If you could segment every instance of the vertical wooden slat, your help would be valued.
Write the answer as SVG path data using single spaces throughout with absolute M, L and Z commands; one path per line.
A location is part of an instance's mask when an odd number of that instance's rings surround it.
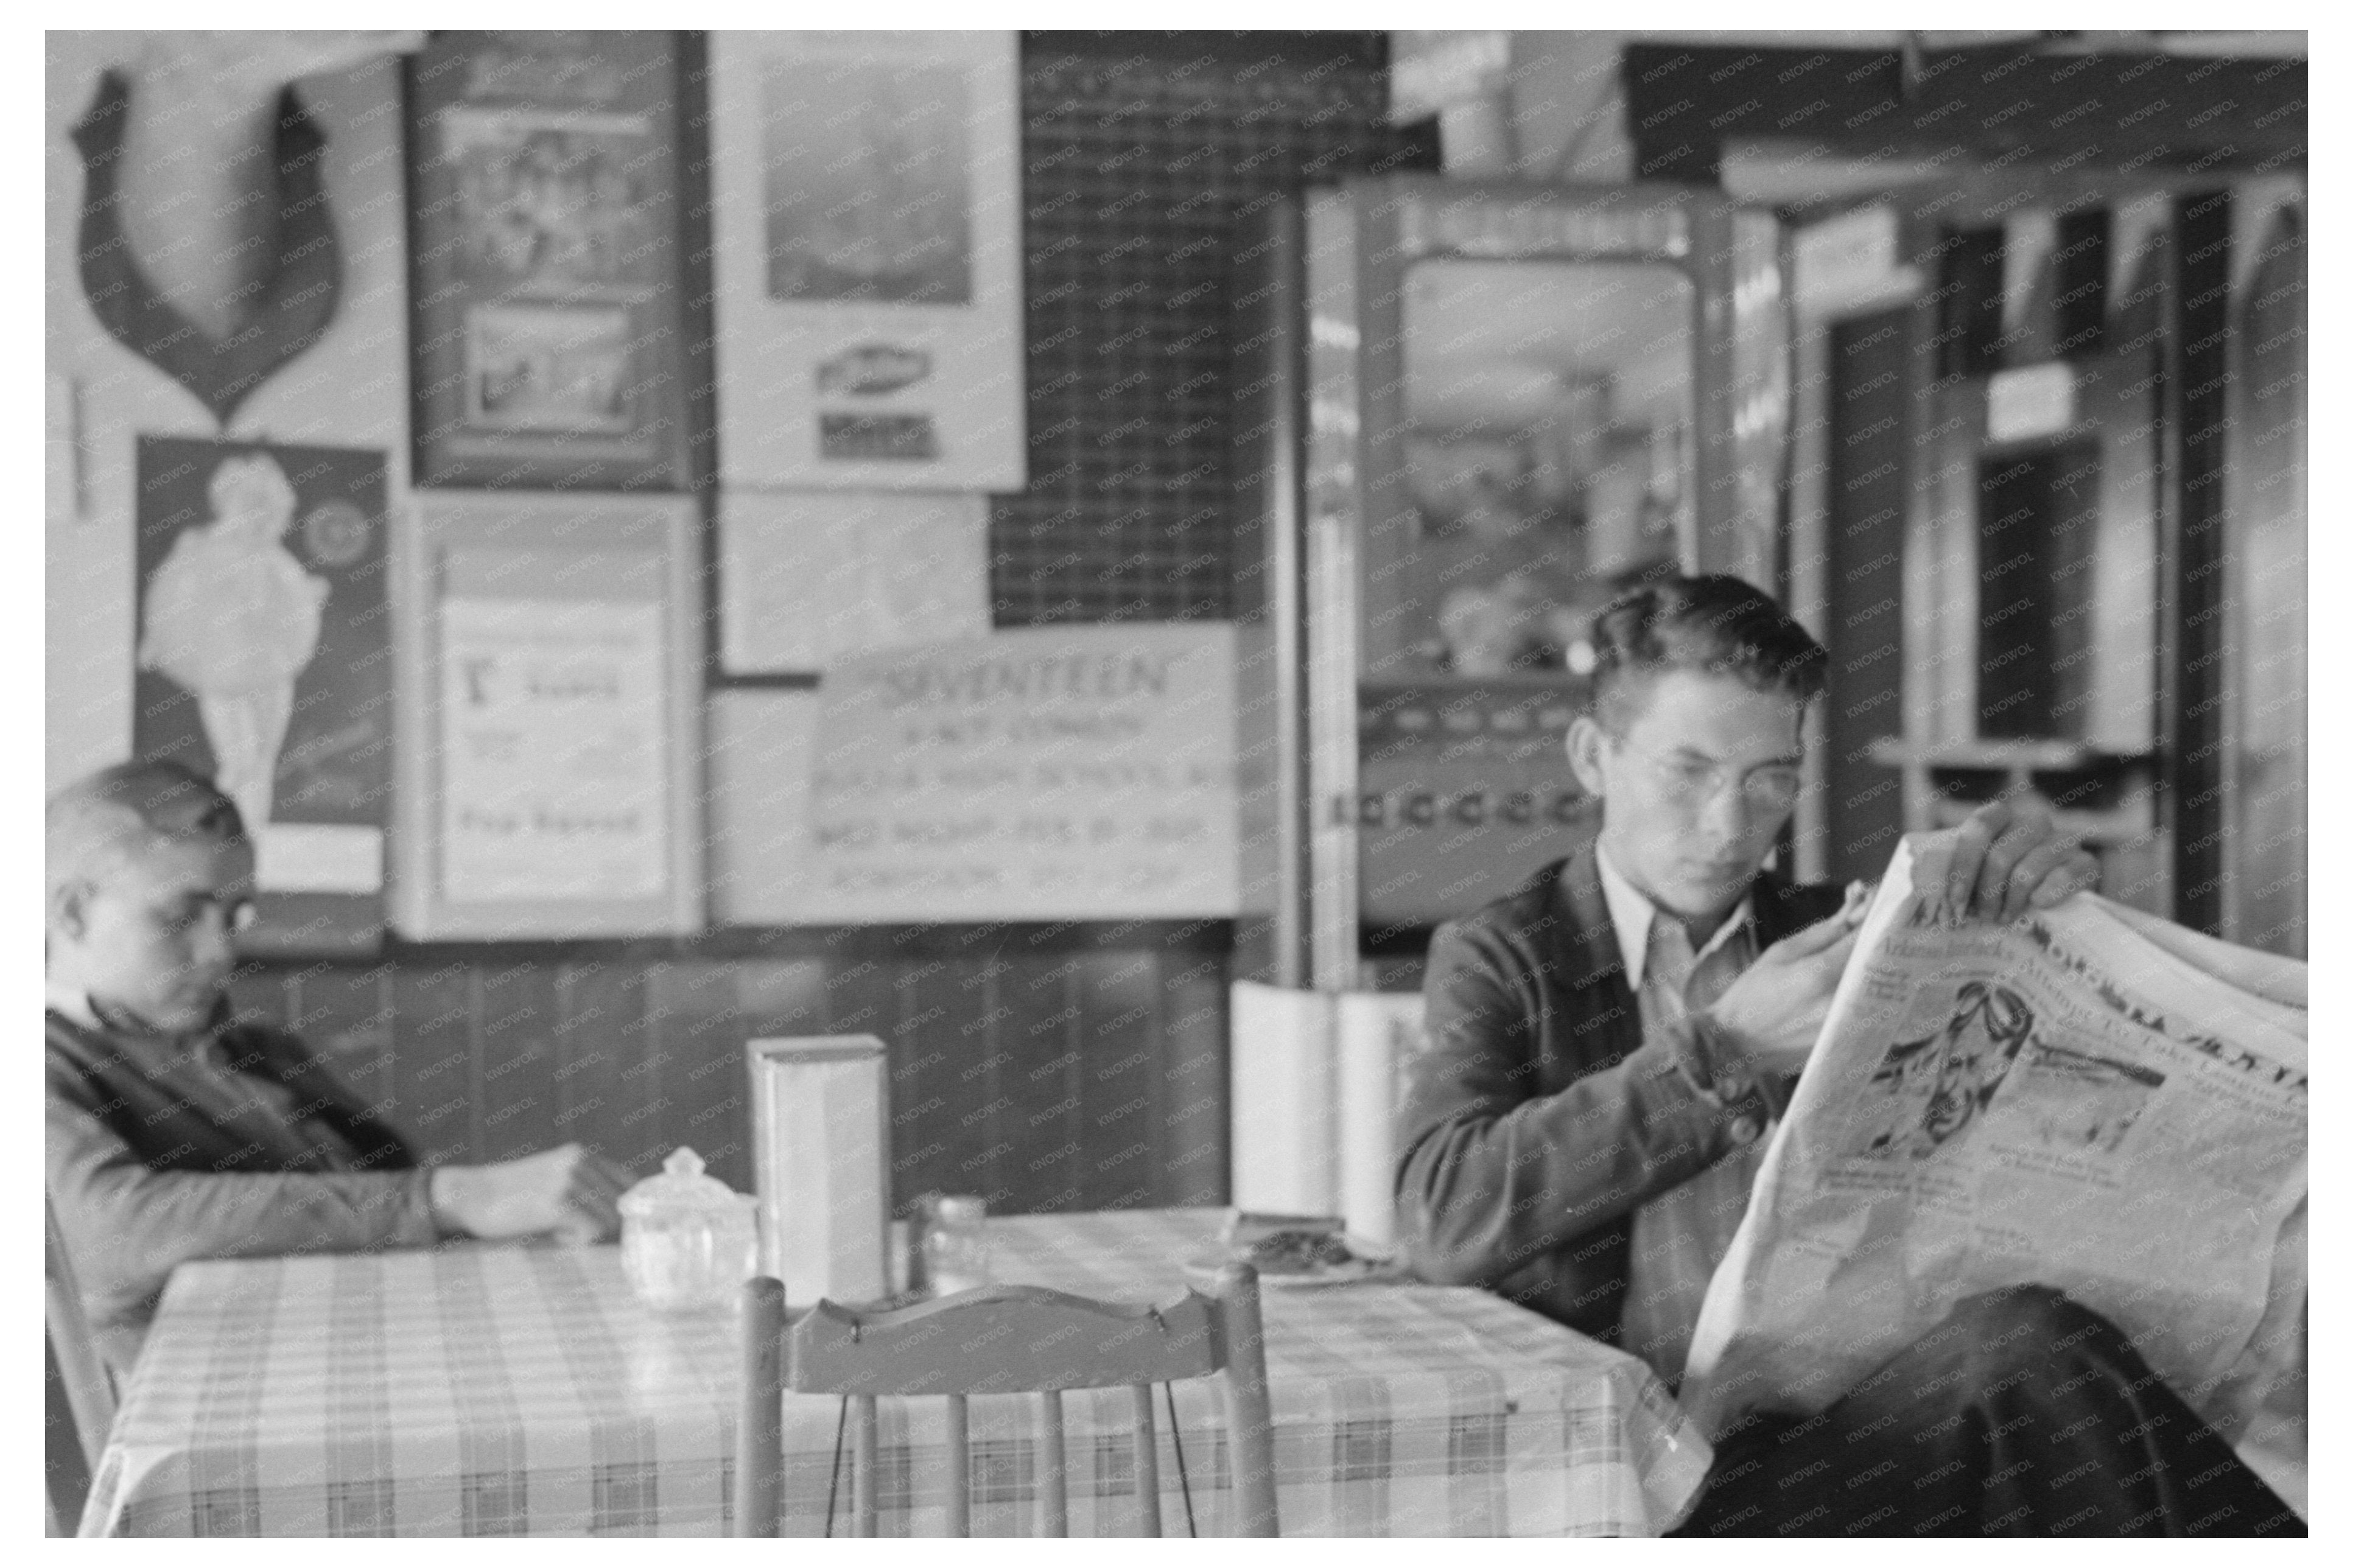
M 422 1157 L 468 1159 L 471 1150 L 468 1110 L 472 1099 L 470 973 L 462 964 L 396 969 L 392 976 L 390 1014 L 393 1038 L 395 1096 L 401 1110 L 396 1124 Z
M 907 1214 L 916 1197 L 926 1191 L 962 1192 L 969 1179 L 961 1163 L 987 1147 L 986 1124 L 967 1126 L 963 1118 L 982 1099 L 961 1075 L 986 1055 L 987 1026 L 983 1022 L 984 966 L 975 962 L 940 958 L 914 962 L 903 972 L 898 990 L 900 1015 L 890 1043 L 892 1191 L 894 1214 Z
M 965 1395 L 951 1394 L 945 1398 L 946 1458 L 948 1470 L 946 1532 L 953 1538 L 967 1538 L 970 1534 L 970 1460 Z
M 1079 1176 L 1079 1206 L 1095 1210 L 1149 1205 L 1157 1186 L 1158 1135 L 1155 1089 L 1163 1064 L 1155 1034 L 1159 956 L 1148 948 L 1123 948 L 1082 956 L 1073 964 L 1073 999 L 1082 1064 Z
M 732 1533 L 736 1538 L 771 1538 L 780 1533 L 782 1454 L 781 1403 L 784 1363 L 785 1288 L 774 1278 L 759 1277 L 746 1282 L 743 1289 L 743 1339 Z
M 1271 1406 L 1264 1365 L 1262 1321 L 1257 1271 L 1248 1264 L 1228 1265 L 1219 1274 L 1214 1291 L 1223 1307 L 1226 1367 L 1220 1381 L 1226 1394 L 1226 1413 L 1233 1491 L 1235 1535 L 1269 1538 L 1279 1534 Z
M 1072 961 L 1024 940 L 1009 943 L 997 1005 L 1003 1014 L 997 1025 L 1002 1089 L 989 1099 L 992 1187 L 1004 1195 L 991 1205 L 1019 1213 L 1051 1212 L 1082 1206 L 1077 1172 L 1081 1163 L 1079 1074 L 1081 1066 L 1072 1033 L 1077 1016 L 1072 992 Z
M 1039 1515 L 1038 1532 L 1041 1538 L 1064 1538 L 1068 1532 L 1067 1472 L 1060 1394 L 1049 1389 L 1040 1394 L 1041 1405 L 1037 1480 Z
M 1130 1387 L 1134 1414 L 1134 1472 L 1139 1514 L 1139 1535 L 1154 1539 L 1161 1534 L 1160 1491 L 1156 1426 L 1150 1384 L 1136 1384 Z
M 549 1146 L 558 1110 L 555 1056 L 550 1040 L 556 1027 L 555 969 L 546 963 L 529 961 L 485 965 L 481 972 L 477 1046 L 481 1098 L 479 1109 L 481 1156 L 490 1160 L 507 1160 Z
M 1174 973 L 1164 973 L 1161 1029 L 1157 1040 L 1165 1078 L 1156 1203 L 1166 1206 L 1221 1205 L 1227 1201 L 1229 1178 L 1227 1152 L 1229 1085 L 1227 1028 L 1228 993 L 1227 969 L 1222 953 L 1178 947 L 1168 961 Z
M 387 969 L 382 966 L 320 965 L 305 971 L 299 991 L 300 1014 L 289 1020 L 297 1034 L 371 1112 L 390 1122 L 395 1119 L 391 1022 L 385 1003 Z
M 556 988 L 558 1018 L 554 1041 L 558 1108 L 553 1142 L 576 1140 L 646 1176 L 658 1168 L 633 1133 L 646 1131 L 649 1121 L 623 1122 L 633 1103 L 624 1089 L 623 1068 L 648 1049 L 645 966 L 631 961 L 606 957 L 566 963 L 560 971 Z
M 748 1155 L 749 1121 L 743 1050 L 747 1033 L 740 1009 L 734 966 L 722 960 L 663 965 L 666 987 L 660 1039 L 663 1110 L 659 1119 L 666 1146 L 727 1152 L 722 1166 L 742 1173 Z
M 852 1395 L 850 1401 L 853 1433 L 853 1508 L 856 1537 L 871 1539 L 878 1535 L 877 1468 L 879 1463 L 876 1398 L 871 1395 Z

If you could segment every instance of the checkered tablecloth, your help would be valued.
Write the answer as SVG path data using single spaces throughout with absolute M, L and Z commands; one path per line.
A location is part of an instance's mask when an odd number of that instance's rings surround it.
M 628 1292 L 616 1248 L 459 1247 L 435 1251 L 186 1264 L 174 1276 L 126 1395 L 82 1525 L 85 1535 L 716 1534 L 726 1528 L 739 1351 L 733 1317 L 667 1318 L 646 1311 Z M 1364 1283 L 1263 1292 L 1282 1523 L 1285 1535 L 1624 1535 L 1653 1533 L 1677 1517 L 1704 1477 L 1710 1451 L 1642 1364 L 1480 1291 L 1409 1284 Z M 1220 1211 L 1119 1211 L 991 1222 L 997 1275 L 1105 1298 L 1166 1300 L 1185 1289 L 1184 1260 L 1210 1250 Z M 1124 1394 L 1064 1396 L 1072 1534 L 1133 1532 L 1134 1458 Z M 1160 1428 L 1164 1528 L 1224 1533 L 1228 1492 L 1221 1404 L 1211 1384 L 1178 1383 L 1176 1429 Z M 936 1532 L 945 1496 L 941 1400 L 881 1401 L 879 1495 L 884 1533 Z M 971 1402 L 973 1528 L 976 1534 L 1021 1534 L 1032 1528 L 1033 1395 Z M 841 1402 L 796 1394 L 786 1411 L 787 1533 L 825 1532 Z M 849 1486 L 842 1477 L 833 1531 L 847 1533 Z

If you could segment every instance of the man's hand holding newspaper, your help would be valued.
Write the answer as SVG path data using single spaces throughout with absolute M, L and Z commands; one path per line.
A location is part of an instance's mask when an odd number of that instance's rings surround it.
M 1931 1329 L 1966 1295 L 2022 1282 L 2058 1288 L 2117 1325 L 2148 1363 L 2286 1499 L 2303 1508 L 2306 1135 L 2305 964 L 2224 944 L 2094 896 L 2064 896 L 2088 882 L 2073 847 L 1980 813 L 1969 831 L 1906 840 L 1854 931 L 1823 933 L 1820 952 L 1790 953 L 1783 968 L 1810 974 L 1852 942 L 1810 1052 L 1751 1030 L 1743 1048 L 1806 1068 L 1766 1156 L 1740 1229 L 1709 1290 L 1685 1371 L 1683 1402 L 1712 1433 L 1753 1407 L 1812 1415 Z M 1717 1005 L 1737 1038 L 1743 1014 L 1734 987 Z M 1801 983 L 1767 969 L 1756 992 Z

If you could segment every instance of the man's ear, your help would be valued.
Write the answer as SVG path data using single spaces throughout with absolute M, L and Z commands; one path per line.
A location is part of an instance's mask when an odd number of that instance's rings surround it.
M 87 930 L 87 906 L 94 889 L 88 880 L 77 878 L 62 881 L 50 890 L 47 912 L 47 925 L 49 932 L 79 941 Z
M 1588 715 L 1581 714 L 1573 719 L 1567 734 L 1566 750 L 1569 764 L 1579 784 L 1589 795 L 1597 799 L 1606 797 L 1604 776 L 1600 763 L 1600 751 L 1608 737 L 1599 724 Z

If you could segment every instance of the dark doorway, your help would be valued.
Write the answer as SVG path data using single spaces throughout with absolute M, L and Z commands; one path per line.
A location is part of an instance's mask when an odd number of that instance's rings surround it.
M 2090 656 L 2089 544 L 2098 503 L 2098 448 L 2090 442 L 1987 455 L 1979 458 L 1978 731 L 1982 738 L 2081 738 L 2084 732 L 2083 704 Z
M 1872 760 L 1872 744 L 1904 733 L 1904 544 L 1911 482 L 1905 398 L 1890 394 L 1909 383 L 1914 311 L 1905 306 L 1832 322 L 1830 330 L 1831 379 L 1826 621 L 1831 659 L 1825 700 L 1826 871 L 1839 880 L 1875 878 L 1883 868 L 1905 824 L 1899 772 Z

